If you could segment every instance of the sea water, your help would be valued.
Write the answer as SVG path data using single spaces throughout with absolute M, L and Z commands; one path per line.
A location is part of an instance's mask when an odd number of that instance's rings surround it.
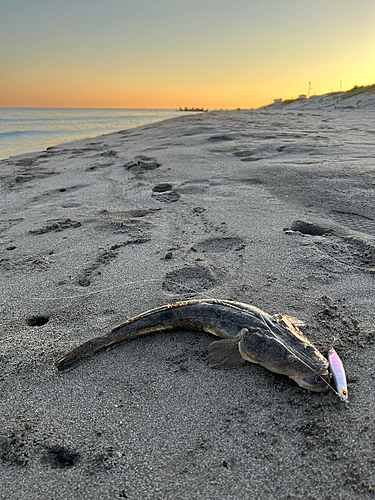
M 175 110 L 157 109 L 72 109 L 0 108 L 0 160 L 10 156 L 30 152 L 39 151 L 51 146 L 78 139 L 86 138 L 136 127 L 174 117 L 181 116 L 181 112 Z

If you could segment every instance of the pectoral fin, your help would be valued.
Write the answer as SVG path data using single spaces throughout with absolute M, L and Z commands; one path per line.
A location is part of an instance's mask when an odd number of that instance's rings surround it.
M 210 367 L 214 368 L 219 367 L 237 368 L 244 364 L 245 361 L 241 355 L 238 348 L 239 340 L 237 339 L 222 339 L 224 340 L 215 341 L 211 342 L 208 347 L 208 352 L 207 359 Z

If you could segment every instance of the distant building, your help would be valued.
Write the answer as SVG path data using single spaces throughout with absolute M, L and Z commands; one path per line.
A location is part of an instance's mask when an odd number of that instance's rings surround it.
M 307 96 L 304 94 L 302 94 L 298 96 L 298 99 L 307 99 Z
M 278 105 L 282 103 L 282 98 L 276 98 L 278 99 L 274 99 L 273 105 L 274 104 Z

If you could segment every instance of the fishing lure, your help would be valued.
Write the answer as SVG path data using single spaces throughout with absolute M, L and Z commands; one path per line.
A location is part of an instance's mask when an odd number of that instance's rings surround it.
M 332 347 L 328 353 L 328 359 L 329 363 L 330 371 L 333 377 L 337 392 L 341 400 L 347 403 L 349 402 L 348 397 L 348 393 L 346 377 L 344 367 L 342 362 L 340 358 L 336 352 Z

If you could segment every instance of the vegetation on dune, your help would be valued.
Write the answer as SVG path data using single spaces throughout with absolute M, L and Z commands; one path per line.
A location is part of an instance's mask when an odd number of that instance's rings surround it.
M 356 95 L 364 93 L 372 94 L 375 93 L 375 85 L 369 85 L 367 86 L 356 86 L 352 89 L 346 92 L 342 97 L 342 99 L 345 99 L 356 96 Z
M 290 100 L 284 100 L 280 105 L 279 103 L 278 107 L 281 107 L 291 103 L 297 101 L 297 99 L 288 99 Z

